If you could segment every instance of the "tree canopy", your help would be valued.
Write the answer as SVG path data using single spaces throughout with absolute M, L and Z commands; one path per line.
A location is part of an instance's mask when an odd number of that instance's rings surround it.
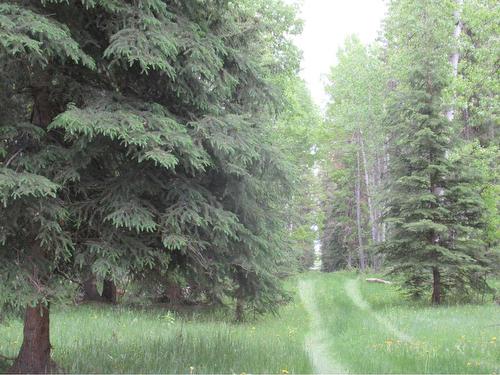
M 36 306 L 35 315 L 48 315 L 47 304 L 68 292 L 67 279 L 76 280 L 86 267 L 100 278 L 130 277 L 139 279 L 179 269 L 192 281 L 217 294 L 236 299 L 241 310 L 245 304 L 260 312 L 270 309 L 286 297 L 277 278 L 280 263 L 289 245 L 284 208 L 292 191 L 291 166 L 282 153 L 283 141 L 273 141 L 272 131 L 281 111 L 286 86 L 273 80 L 278 74 L 285 80 L 298 74 L 299 54 L 290 37 L 301 29 L 293 8 L 278 1 L 139 1 L 69 1 L 10 1 L 0 4 L 0 76 L 2 111 L 0 115 L 0 195 L 2 206 L 0 221 L 0 304 L 17 307 Z M 25 336 L 25 343 L 12 371 L 48 370 L 50 346 L 48 339 L 42 344 L 44 353 L 37 363 L 29 363 L 30 338 Z

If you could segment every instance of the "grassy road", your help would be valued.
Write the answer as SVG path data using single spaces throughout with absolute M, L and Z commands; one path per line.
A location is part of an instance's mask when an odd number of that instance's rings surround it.
M 309 313 L 311 321 L 309 334 L 305 337 L 305 346 L 311 360 L 315 373 L 321 374 L 330 373 L 344 373 L 348 371 L 334 357 L 330 351 L 328 346 L 329 338 L 325 331 L 324 331 L 320 312 L 319 312 L 315 298 L 314 282 L 311 280 L 300 280 L 298 285 L 302 303 Z

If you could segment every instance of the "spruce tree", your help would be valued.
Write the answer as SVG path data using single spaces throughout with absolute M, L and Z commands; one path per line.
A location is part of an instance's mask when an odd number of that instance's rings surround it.
M 392 2 L 387 27 L 388 44 L 397 84 L 388 112 L 388 129 L 390 137 L 390 180 L 387 192 L 387 207 L 385 219 L 390 225 L 390 236 L 384 247 L 387 260 L 393 268 L 393 272 L 404 274 L 407 286 L 415 297 L 423 294 L 428 286 L 432 285 L 432 303 L 440 305 L 444 293 L 450 289 L 451 280 L 461 283 L 462 288 L 484 288 L 484 282 L 473 282 L 481 274 L 481 280 L 490 268 L 484 244 L 481 240 L 481 231 L 484 226 L 482 201 L 478 190 L 472 185 L 469 171 L 450 157 L 457 138 L 454 133 L 453 123 L 445 115 L 444 90 L 450 85 L 452 72 L 448 59 L 451 53 L 454 22 L 453 13 L 454 3 L 426 1 L 418 2 L 399 0 Z
M 270 144 L 269 129 L 277 94 L 269 82 L 270 73 L 296 74 L 297 55 L 288 38 L 295 28 L 293 9 L 278 2 L 254 2 L 196 1 L 102 1 L 84 0 L 66 3 L 58 1 L 10 1 L 0 4 L 0 77 L 2 108 L 0 115 L 0 304 L 26 308 L 24 340 L 12 372 L 45 372 L 55 370 L 50 358 L 49 323 L 49 303 L 64 294 L 69 279 L 77 280 L 88 267 L 98 278 L 143 277 L 148 272 L 166 273 L 177 266 L 190 272 L 199 282 L 215 286 L 238 299 L 238 307 L 249 301 L 259 312 L 272 307 L 284 296 L 275 273 L 286 231 L 281 210 L 289 185 L 288 170 L 275 146 Z

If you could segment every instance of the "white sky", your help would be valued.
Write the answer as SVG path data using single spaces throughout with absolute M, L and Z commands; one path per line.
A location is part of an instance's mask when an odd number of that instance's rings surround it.
M 297 46 L 302 49 L 303 53 L 301 76 L 306 82 L 316 103 L 323 109 L 327 101 L 327 97 L 324 91 L 324 77 L 329 72 L 329 68 L 335 63 L 337 51 L 348 35 L 355 34 L 365 43 L 369 43 L 375 40 L 381 27 L 381 23 L 386 11 L 386 5 L 384 0 L 302 0 L 300 19 L 304 19 L 304 26 L 303 33 L 295 39 Z M 289 3 L 295 3 L 295 0 L 285 0 Z

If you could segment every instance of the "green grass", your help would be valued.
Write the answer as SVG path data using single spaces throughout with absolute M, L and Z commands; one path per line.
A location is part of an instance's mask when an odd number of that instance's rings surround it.
M 337 358 L 350 372 L 359 373 L 498 373 L 500 366 L 500 317 L 500 309 L 492 303 L 483 305 L 448 306 L 435 308 L 405 302 L 395 286 L 366 283 L 363 277 L 358 278 L 354 273 L 336 273 L 326 275 L 310 274 L 316 285 L 315 296 L 325 329 L 328 333 L 330 351 L 333 358 Z
M 279 316 L 267 315 L 245 324 L 233 324 L 228 313 L 195 311 L 178 316 L 163 308 L 150 306 L 140 309 L 123 306 L 89 305 L 52 308 L 51 329 L 54 359 L 65 371 L 73 373 L 281 373 L 312 373 L 311 363 L 305 351 L 304 342 L 310 326 L 308 313 L 298 298 L 292 303 L 283 307 Z M 405 301 L 395 285 L 371 284 L 364 281 L 365 276 L 345 272 L 330 274 L 311 272 L 300 277 L 310 280 L 314 286 L 312 293 L 315 306 L 319 312 L 326 353 L 320 352 L 320 356 L 326 355 L 352 373 L 500 373 L 500 308 L 494 304 L 433 307 Z M 22 326 L 20 320 L 9 320 L 0 324 L 0 354 L 15 356 L 21 344 Z M 287 282 L 294 294 L 297 279 Z M 7 362 L 0 362 L 0 372 L 6 369 Z
M 234 324 L 221 321 L 221 317 L 210 313 L 195 315 L 189 318 L 177 316 L 159 308 L 149 308 L 142 311 L 125 307 L 95 306 L 87 305 L 62 309 L 53 309 L 51 317 L 51 333 L 54 359 L 65 371 L 73 373 L 203 373 L 281 373 L 285 370 L 291 373 L 311 373 L 310 363 L 302 343 L 308 327 L 307 314 L 299 304 L 292 304 L 284 307 L 279 317 L 269 315 L 245 324 Z M 7 325 L 0 325 L 0 353 L 14 356 L 20 347 L 22 331 L 21 321 L 12 321 Z

